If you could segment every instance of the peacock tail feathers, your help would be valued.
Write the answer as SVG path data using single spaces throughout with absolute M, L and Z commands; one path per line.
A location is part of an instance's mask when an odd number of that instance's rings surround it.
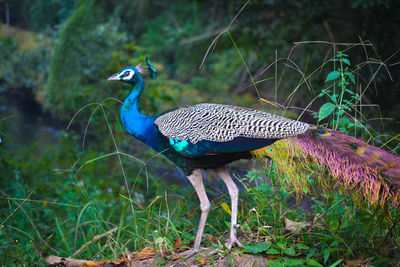
M 286 139 L 281 139 L 269 146 L 252 151 L 253 156 L 263 158 L 267 156 L 272 160 L 278 175 L 284 183 L 285 182 L 295 189 L 296 193 L 305 193 L 309 192 L 309 187 L 315 178 L 316 180 L 316 175 L 320 176 L 324 171 L 321 167 L 315 164 L 311 164 L 311 161 L 305 161 L 306 158 L 303 154 L 299 146 L 294 144 L 293 138 L 288 138 Z M 318 180 L 321 182 L 326 182 L 326 180 L 319 176 Z
M 251 152 L 256 156 L 267 156 L 275 162 L 279 174 L 295 188 L 297 192 L 303 191 L 309 188 L 311 182 L 316 179 L 324 186 L 329 186 L 329 176 L 333 177 L 335 182 L 346 189 L 351 189 L 359 196 L 365 197 L 372 204 L 379 204 L 383 205 L 387 200 L 391 200 L 394 204 L 400 204 L 400 157 L 391 154 L 379 148 L 367 144 L 360 140 L 337 131 L 313 126 L 308 129 L 305 133 L 290 138 L 278 140 L 274 144 Z

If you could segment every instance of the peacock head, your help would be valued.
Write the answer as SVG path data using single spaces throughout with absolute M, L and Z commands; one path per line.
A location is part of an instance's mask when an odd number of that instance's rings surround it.
M 138 82 L 141 78 L 139 70 L 137 68 L 130 66 L 129 66 L 122 69 L 118 72 L 112 75 L 107 79 L 108 81 L 115 80 L 119 80 L 127 83 L 134 84 Z
M 155 79 L 156 71 L 156 70 L 153 66 L 147 56 L 146 58 L 147 68 L 143 67 L 142 63 L 135 67 L 130 66 L 123 68 L 118 72 L 112 75 L 107 79 L 108 81 L 113 80 L 117 80 L 125 82 L 131 84 L 135 84 L 142 80 L 141 74 L 142 75 L 150 75 L 151 79 Z

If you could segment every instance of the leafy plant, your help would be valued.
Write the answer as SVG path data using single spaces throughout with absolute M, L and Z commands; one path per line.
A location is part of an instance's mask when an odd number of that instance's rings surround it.
M 350 116 L 349 112 L 357 111 L 356 107 L 358 107 L 361 96 L 357 93 L 350 89 L 356 85 L 356 81 L 353 73 L 350 68 L 351 64 L 347 54 L 338 51 L 334 59 L 330 59 L 329 62 L 334 62 L 337 67 L 337 69 L 329 73 L 326 78 L 325 83 L 330 83 L 330 86 L 322 90 L 318 97 L 320 98 L 326 95 L 330 101 L 321 106 L 318 113 L 318 120 L 319 122 L 332 115 L 333 119 L 329 121 L 329 126 L 335 129 L 339 129 L 345 132 L 352 128 L 361 128 L 362 124 L 356 119 Z

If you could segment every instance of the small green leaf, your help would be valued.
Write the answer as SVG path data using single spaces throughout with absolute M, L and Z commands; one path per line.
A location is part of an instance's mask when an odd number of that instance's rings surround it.
M 281 260 L 274 259 L 270 259 L 272 260 L 269 260 L 265 262 L 267 266 L 274 267 L 281 267 L 283 264 Z
M 323 267 L 323 265 L 314 260 L 310 259 L 308 259 L 307 258 L 306 263 L 308 266 L 317 267 Z
M 354 85 L 355 84 L 356 84 L 354 76 L 352 73 L 349 73 L 348 76 Z
M 342 108 L 347 110 L 350 111 L 351 111 L 351 108 L 350 107 L 346 105 L 342 105 Z
M 339 260 L 329 266 L 330 267 L 334 267 L 340 264 L 343 260 L 344 259 L 339 259 Z
M 295 256 L 296 254 L 295 250 L 290 248 L 285 248 L 284 251 L 284 253 L 290 256 Z
M 349 66 L 351 65 L 349 60 L 346 58 L 342 58 L 342 62 L 343 62 Z
M 226 221 L 224 221 L 225 225 L 229 228 L 230 226 L 230 222 Z
M 326 264 L 326 263 L 329 258 L 331 251 L 329 249 L 325 249 L 323 252 L 324 258 L 324 264 Z
M 281 243 L 278 243 L 276 244 L 278 247 L 279 248 L 282 250 L 284 250 L 286 247 L 286 242 L 285 244 Z
M 319 121 L 320 121 L 327 117 L 334 111 L 335 107 L 336 106 L 329 102 L 321 106 L 321 108 L 319 110 Z
M 259 242 L 259 243 L 252 245 L 254 244 L 244 244 L 245 248 L 244 252 L 252 253 L 253 254 L 257 254 L 263 252 L 267 250 L 271 247 L 271 242 Z
M 333 71 L 329 73 L 325 81 L 326 82 L 334 80 L 340 77 L 340 75 L 339 71 Z
M 335 230 L 339 228 L 339 221 L 334 219 L 330 221 L 330 227 Z
M 303 244 L 296 244 L 295 246 L 300 249 L 309 249 L 309 247 L 307 245 Z M 311 181 L 312 181 L 311 177 L 310 180 Z
M 303 263 L 304 265 L 304 260 L 300 259 L 289 259 L 281 266 L 304 266 Z
M 330 92 L 330 90 L 328 89 L 322 89 L 319 95 L 318 96 L 318 97 L 322 97 L 323 95 L 331 93 Z
M 310 249 L 306 257 L 308 259 L 312 257 L 315 253 L 315 249 L 311 249 L 311 251 Z
M 273 248 L 270 249 L 266 251 L 267 254 L 271 254 L 275 255 L 281 253 L 279 251 Z
M 348 57 L 348 55 L 344 53 L 340 52 L 338 52 L 337 57 L 337 58 Z

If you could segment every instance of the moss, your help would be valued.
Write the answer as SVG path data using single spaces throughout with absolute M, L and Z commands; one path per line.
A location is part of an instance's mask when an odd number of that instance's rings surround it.
M 12 26 L 8 26 L 8 27 L 4 24 L 0 24 L 0 37 L 3 37 L 10 36 L 15 38 L 17 42 L 18 46 L 19 49 L 23 51 L 39 48 L 40 44 L 39 40 L 39 36 L 37 33 L 20 29 L 17 28 Z

